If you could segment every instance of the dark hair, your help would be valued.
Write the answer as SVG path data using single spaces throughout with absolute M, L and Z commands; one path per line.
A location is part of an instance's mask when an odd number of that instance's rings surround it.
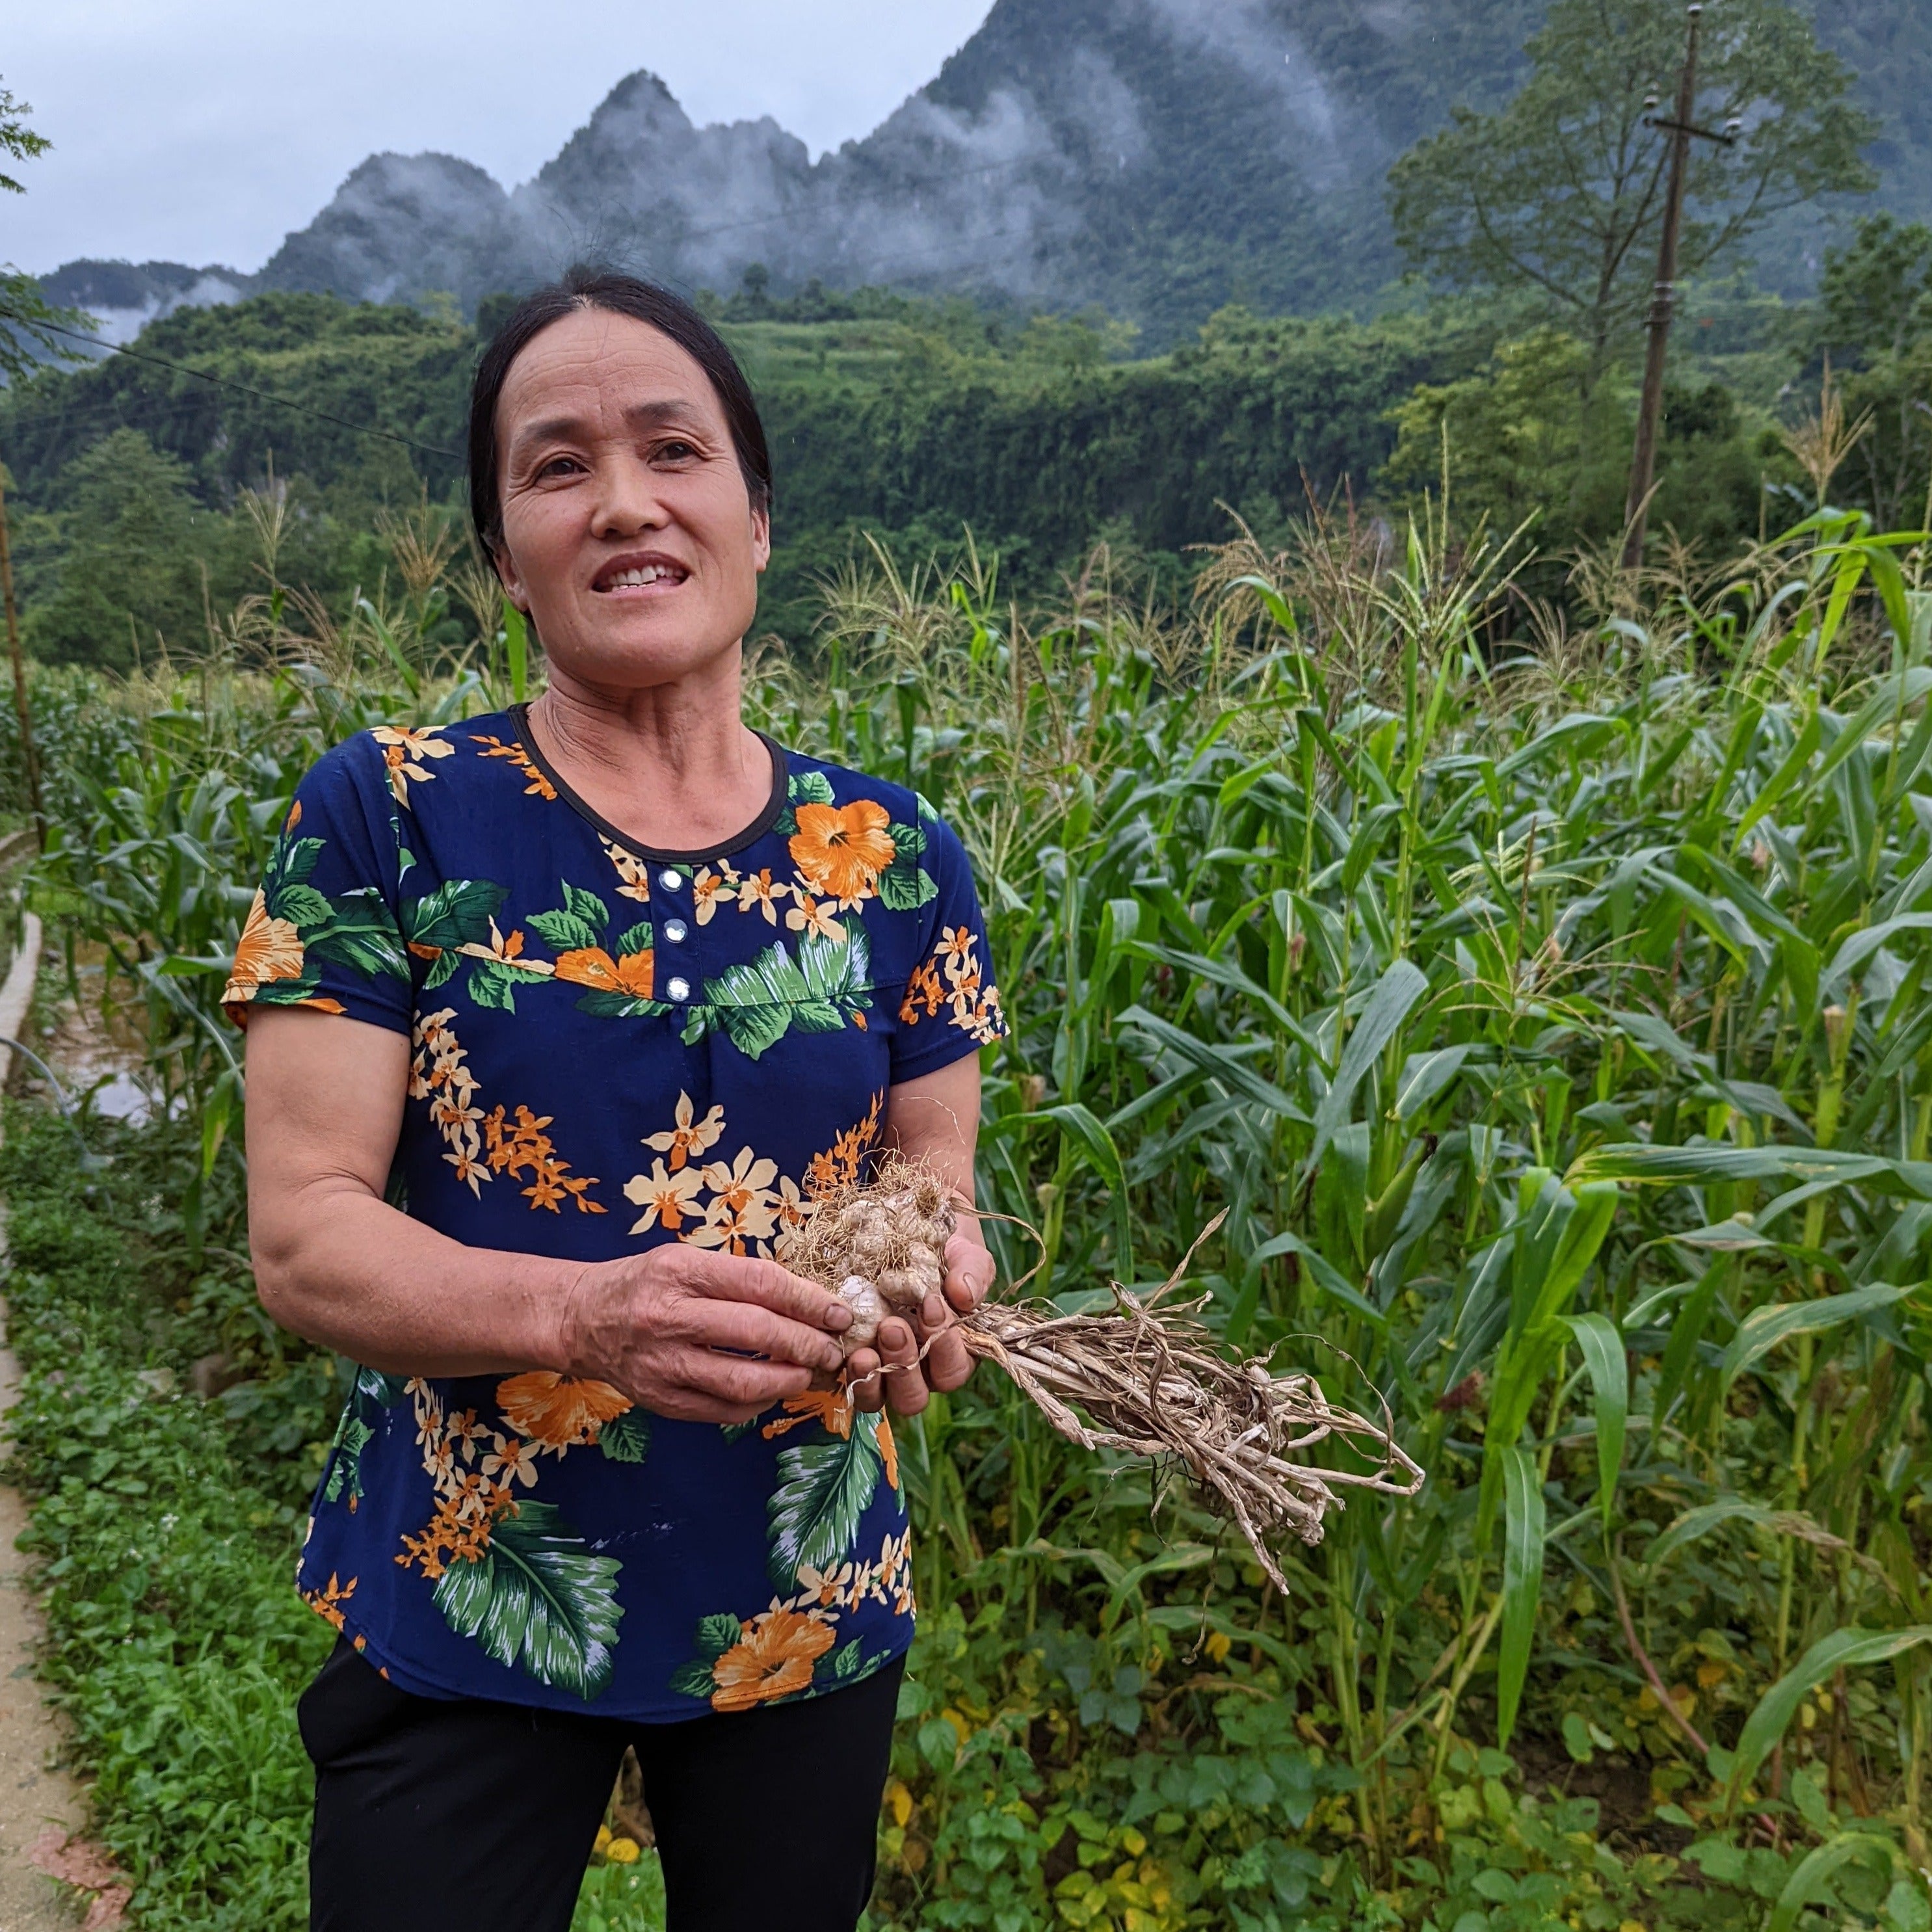
M 772 502 L 772 469 L 767 440 L 754 396 L 735 356 L 717 332 L 692 305 L 669 290 L 632 277 L 578 266 L 570 268 L 557 283 L 538 288 L 521 298 L 496 328 L 479 358 L 472 383 L 468 428 L 470 504 L 473 526 L 487 555 L 496 554 L 502 537 L 496 413 L 502 388 L 515 359 L 542 329 L 575 312 L 590 308 L 627 316 L 658 331 L 691 355 L 708 377 L 723 410 L 754 510 L 769 512 Z

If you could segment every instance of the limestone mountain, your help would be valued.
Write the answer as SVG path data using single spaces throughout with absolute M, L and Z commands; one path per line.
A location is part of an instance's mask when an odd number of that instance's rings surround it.
M 803 144 L 770 118 L 696 128 L 660 80 L 644 71 L 626 77 L 534 178 L 508 191 L 473 164 L 443 154 L 376 154 L 356 168 L 327 206 L 251 278 L 179 269 L 160 301 L 219 299 L 230 284 L 409 301 L 447 291 L 464 306 L 592 256 L 686 285 L 730 290 L 757 264 L 779 292 L 812 281 L 962 291 L 1069 309 L 1096 303 L 1168 340 L 1231 299 L 1268 310 L 1319 310 L 1363 298 L 1396 272 L 1382 193 L 1390 160 L 1460 104 L 1490 105 L 1512 90 L 1544 0 L 997 0 L 982 26 L 933 79 L 871 134 L 814 161 Z M 1878 152 L 1890 205 L 1916 214 L 1932 200 L 1932 4 L 1927 0 L 1842 0 L 1818 13 L 1820 35 L 1860 70 L 1864 98 L 1887 121 Z

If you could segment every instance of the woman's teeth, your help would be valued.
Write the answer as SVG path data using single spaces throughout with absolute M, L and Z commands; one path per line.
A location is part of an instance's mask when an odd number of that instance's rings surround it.
M 606 590 L 627 587 L 645 587 L 662 580 L 682 581 L 688 573 L 667 566 L 649 566 L 618 572 L 607 580 L 602 587 Z

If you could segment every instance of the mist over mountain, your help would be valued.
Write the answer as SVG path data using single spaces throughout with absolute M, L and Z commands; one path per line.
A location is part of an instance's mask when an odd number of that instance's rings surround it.
M 697 128 L 660 80 L 642 70 L 624 79 L 535 178 L 509 190 L 473 164 L 446 154 L 374 154 L 356 168 L 327 206 L 254 275 L 169 265 L 71 264 L 49 280 L 50 292 L 98 310 L 117 334 L 174 307 L 277 288 L 397 302 L 452 294 L 467 310 L 489 292 L 532 284 L 578 259 L 600 259 L 686 286 L 731 290 L 758 264 L 779 293 L 810 282 L 960 291 L 1064 309 L 1097 304 L 1168 340 L 1231 300 L 1273 310 L 1318 310 L 1366 298 L 1398 271 L 1382 198 L 1389 162 L 1458 104 L 1492 105 L 1512 90 L 1544 0 L 998 0 L 982 27 L 928 84 L 870 134 L 819 159 L 770 118 Z M 1874 157 L 1886 174 L 1886 203 L 1915 214 L 1932 204 L 1932 8 L 1922 0 L 1846 0 L 1819 14 L 1820 36 L 1859 69 L 1864 97 L 1887 121 Z

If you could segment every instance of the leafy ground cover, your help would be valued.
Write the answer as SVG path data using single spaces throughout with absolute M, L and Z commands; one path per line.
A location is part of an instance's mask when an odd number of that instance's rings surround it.
M 1928 1232 L 1932 1232 L 1932 1006 L 1922 990 L 1932 916 L 1932 606 L 1914 544 L 1829 512 L 1711 578 L 1577 572 L 1578 628 L 1513 601 L 1504 548 L 1426 523 L 1391 556 L 1377 530 L 1317 520 L 1277 556 L 1238 545 L 1210 562 L 1192 610 L 1164 613 L 1102 556 L 1053 604 L 1020 613 L 978 559 L 918 581 L 885 574 L 835 592 L 818 652 L 760 668 L 760 721 L 793 744 L 917 784 L 963 832 L 978 866 L 1015 1038 L 990 1060 L 982 1179 L 988 1204 L 1038 1231 L 996 1230 L 1008 1270 L 1069 1306 L 1162 1279 L 1222 1208 L 1189 1280 L 1222 1340 L 1317 1371 L 1358 1404 L 1380 1390 L 1430 1482 L 1411 1504 L 1351 1508 L 1276 1594 L 1181 1486 L 1070 1451 L 995 1380 L 934 1406 L 904 1445 L 924 1615 L 881 1830 L 880 1927 L 1322 1928 L 1932 1927 L 1925 1887 Z M 327 1427 L 330 1373 L 261 1324 L 238 1257 L 238 1067 L 213 1004 L 257 867 L 298 773 L 326 743 L 379 721 L 443 724 L 528 682 L 519 637 L 439 658 L 430 584 L 414 598 L 299 643 L 265 594 L 192 681 L 77 686 L 52 760 L 69 806 L 33 888 L 56 927 L 103 948 L 180 1121 L 143 1192 L 133 1152 L 83 1201 L 27 1166 L 10 1181 L 25 1225 L 23 1298 L 34 1405 L 26 1428 L 46 1529 L 75 1539 L 56 1592 L 56 1669 L 82 1708 L 110 1844 L 138 1867 L 161 1924 L 230 1772 L 163 1784 L 157 1711 L 202 1712 L 221 1644 L 244 1632 L 264 1706 L 298 1680 L 321 1639 L 287 1606 L 248 1618 L 164 1563 L 156 1524 L 253 1492 L 263 1520 L 230 1546 L 270 1589 Z M 280 1720 L 256 1728 L 261 1822 L 194 1878 L 218 1911 L 296 1886 L 300 1794 Z M 214 1333 L 247 1374 L 215 1404 L 158 1400 L 135 1377 Z M 60 1459 L 149 1453 L 182 1430 L 161 1462 L 54 1480 Z M 602 1863 L 584 1909 L 601 1911 L 648 1878 Z M 98 1244 L 139 1240 L 172 1259 L 117 1270 Z M 127 1718 L 85 1714 L 144 1658 Z M 141 1640 L 114 1652 L 87 1633 L 117 1618 Z

